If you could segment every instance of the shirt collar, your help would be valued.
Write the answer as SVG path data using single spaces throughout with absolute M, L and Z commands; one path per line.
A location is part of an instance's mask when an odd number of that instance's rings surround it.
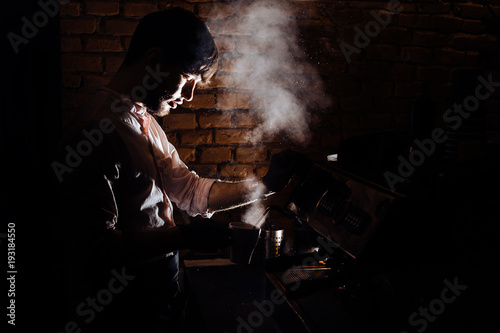
M 148 135 L 149 129 L 150 117 L 147 111 L 146 107 L 143 106 L 135 102 L 124 94 L 120 94 L 112 89 L 103 86 L 99 89 L 113 96 L 118 99 L 124 104 L 128 106 L 130 112 L 136 119 L 141 125 L 143 132 Z

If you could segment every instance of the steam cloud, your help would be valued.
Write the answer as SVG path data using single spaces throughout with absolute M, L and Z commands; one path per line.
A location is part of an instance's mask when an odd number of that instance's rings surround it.
M 261 198 L 265 191 L 264 185 L 260 184 L 256 187 L 253 186 L 257 180 L 258 179 L 250 179 L 250 182 L 246 182 L 249 184 L 248 191 L 249 189 L 249 197 L 247 198 L 249 201 L 253 201 L 253 203 L 249 205 L 245 212 L 242 216 L 242 221 L 246 223 L 250 224 L 259 229 L 265 220 L 260 220 L 264 213 L 266 209 L 265 207 L 259 199 Z
M 310 122 L 312 117 L 308 112 L 308 108 L 315 107 L 326 107 L 330 102 L 323 93 L 322 98 L 316 98 L 321 94 L 323 89 L 320 76 L 312 65 L 305 59 L 304 54 L 299 45 L 299 33 L 293 9 L 288 1 L 265 1 L 259 0 L 241 8 L 245 8 L 238 13 L 239 18 L 237 28 L 244 36 L 234 36 L 239 54 L 230 61 L 229 71 L 233 74 L 229 77 L 231 85 L 244 90 L 250 94 L 252 103 L 251 112 L 257 115 L 262 123 L 249 133 L 248 141 L 254 143 L 261 142 L 263 138 L 270 138 L 284 132 L 290 140 L 299 144 L 307 144 L 310 138 Z
M 310 129 L 312 117 L 309 111 L 314 108 L 323 108 L 329 105 L 330 101 L 323 92 L 323 88 L 321 78 L 299 45 L 299 33 L 293 8 L 287 0 L 268 1 L 258 0 L 251 3 L 246 2 L 234 3 L 234 8 L 240 8 L 233 19 L 237 19 L 236 29 L 240 35 L 234 36 L 230 30 L 225 39 L 233 38 L 237 46 L 235 58 L 223 58 L 222 72 L 229 71 L 227 86 L 236 88 L 250 94 L 251 106 L 250 111 L 260 119 L 261 123 L 248 134 L 247 141 L 255 144 L 270 139 L 279 134 L 284 134 L 295 144 L 306 145 L 310 139 Z M 265 189 L 261 186 L 250 190 L 249 200 L 257 200 L 250 205 L 242 217 L 242 221 L 256 226 L 265 210 L 263 203 L 259 200 Z M 223 30 L 220 35 L 226 35 Z

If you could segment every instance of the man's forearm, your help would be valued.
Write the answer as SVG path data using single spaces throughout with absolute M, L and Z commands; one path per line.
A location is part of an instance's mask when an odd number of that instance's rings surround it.
M 209 194 L 208 205 L 209 210 L 215 212 L 236 208 L 257 201 L 255 200 L 263 199 L 267 194 L 264 186 L 258 181 L 225 182 L 221 181 L 218 181 L 213 184 Z

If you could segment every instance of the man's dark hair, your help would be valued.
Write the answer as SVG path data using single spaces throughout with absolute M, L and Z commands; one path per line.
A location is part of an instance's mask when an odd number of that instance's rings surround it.
M 206 25 L 196 16 L 191 12 L 179 7 L 174 7 L 163 11 L 149 14 L 142 18 L 135 31 L 133 36 L 125 59 L 122 66 L 126 66 L 134 64 L 142 58 L 150 48 L 157 47 L 163 52 L 163 61 L 168 65 L 179 66 L 184 74 L 190 74 L 201 75 L 203 81 L 207 82 L 217 69 L 218 59 L 218 52 L 213 38 Z

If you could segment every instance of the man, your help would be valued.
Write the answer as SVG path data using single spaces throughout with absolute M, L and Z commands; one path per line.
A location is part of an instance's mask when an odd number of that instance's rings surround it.
M 61 226 L 64 243 L 64 259 L 67 313 L 65 330 L 97 332 L 105 331 L 152 332 L 174 332 L 178 315 L 176 301 L 178 290 L 178 250 L 188 248 L 210 252 L 226 247 L 229 239 L 227 227 L 209 220 L 177 226 L 173 220 L 172 202 L 192 216 L 199 215 L 209 217 L 215 212 L 248 203 L 249 190 L 263 186 L 260 182 L 249 186 L 248 182 L 232 183 L 202 178 L 190 171 L 180 159 L 178 153 L 152 115 L 164 116 L 184 102 L 192 100 L 197 83 L 209 80 L 217 68 L 218 54 L 213 38 L 204 23 L 189 11 L 173 7 L 165 11 L 149 14 L 141 20 L 133 37 L 125 59 L 119 71 L 108 85 L 98 90 L 95 96 L 77 116 L 69 130 L 63 145 L 66 160 L 74 158 L 71 170 L 59 169 L 62 217 Z M 289 180 L 299 159 L 295 154 L 288 152 L 273 157 L 269 171 L 263 181 L 265 193 L 281 190 Z

